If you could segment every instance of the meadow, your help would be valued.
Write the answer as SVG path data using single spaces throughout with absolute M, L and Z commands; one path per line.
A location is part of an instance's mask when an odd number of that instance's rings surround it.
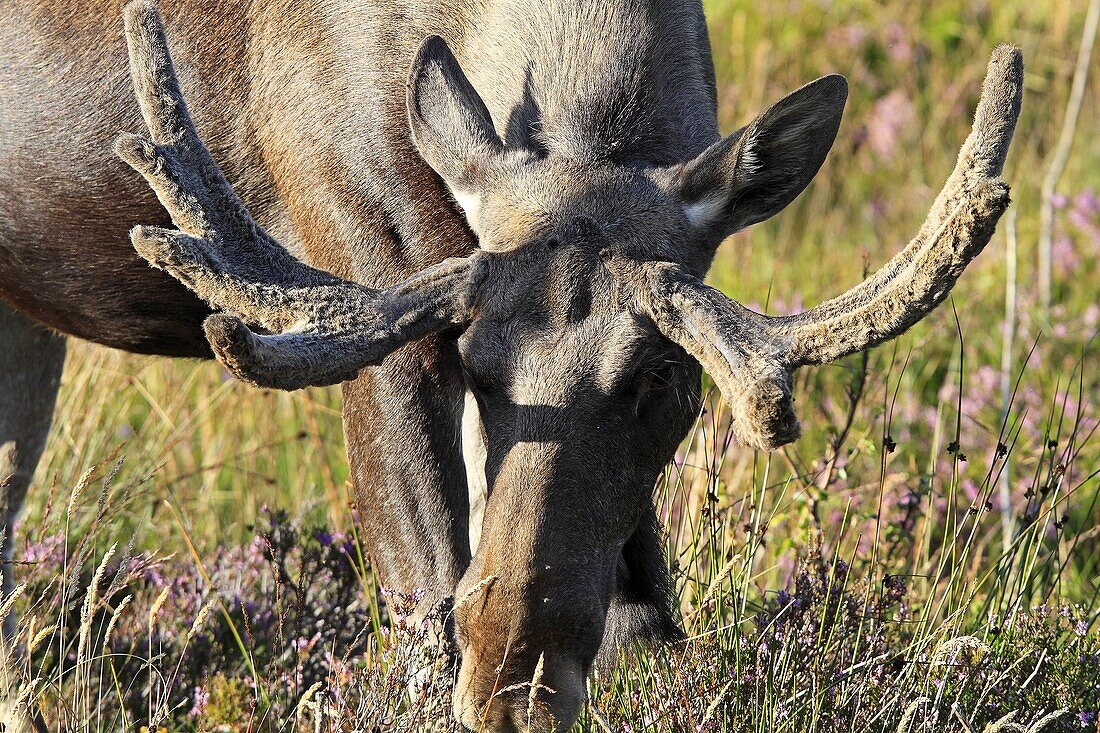
M 1021 46 L 1027 65 L 1025 107 L 1005 173 L 1015 202 L 986 251 L 971 265 L 947 303 L 905 336 L 864 356 L 798 374 L 796 393 L 805 437 L 772 455 L 735 446 L 716 393 L 653 494 L 665 526 L 686 640 L 666 648 L 637 648 L 593 677 L 581 731 L 974 732 L 1100 731 L 1100 343 L 1100 52 L 1077 62 L 1100 4 L 1094 0 L 938 0 L 934 3 L 707 0 L 723 126 L 729 132 L 788 91 L 827 72 L 843 73 L 852 85 L 848 111 L 834 150 L 812 187 L 782 214 L 730 239 L 720 250 L 710 281 L 742 302 L 774 314 L 798 311 L 855 284 L 913 237 L 967 133 L 990 49 L 1005 41 Z M 356 542 L 336 388 L 289 394 L 254 390 L 231 380 L 217 364 L 146 359 L 73 343 L 52 433 L 19 531 L 18 578 L 28 696 L 51 730 L 422 730 L 446 708 L 447 670 L 409 688 L 427 658 L 416 642 L 425 632 L 406 618 L 412 599 L 380 588 Z M 1049 289 L 1040 254 L 1049 241 Z

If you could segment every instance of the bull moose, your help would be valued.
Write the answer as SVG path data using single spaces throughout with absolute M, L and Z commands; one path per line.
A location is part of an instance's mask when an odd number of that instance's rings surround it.
M 734 232 L 771 217 L 799 195 L 822 165 L 838 131 L 848 88 L 843 76 L 826 76 L 796 90 L 727 138 L 718 133 L 714 74 L 701 0 L 327 0 L 275 0 L 271 2 L 161 0 L 168 31 L 152 1 L 9 0 L 0 9 L 0 482 L 4 514 L 4 590 L 11 589 L 12 528 L 48 431 L 68 335 L 139 353 L 218 359 L 240 381 L 276 389 L 342 384 L 347 449 L 369 557 L 389 587 L 424 590 L 423 613 L 458 596 L 452 632 L 461 660 L 453 712 L 466 727 L 494 731 L 565 729 L 577 719 L 596 654 L 636 637 L 666 639 L 678 633 L 651 490 L 699 411 L 701 369 L 708 371 L 730 405 L 734 431 L 744 445 L 768 451 L 798 438 L 790 375 L 893 339 L 934 309 L 989 240 L 1010 199 L 1001 173 L 1022 101 L 1022 60 L 1018 49 L 999 47 L 993 54 L 973 127 L 951 175 L 914 240 L 870 278 L 836 298 L 795 316 L 770 317 L 751 311 L 702 283 L 719 243 Z M 538 720 L 530 720 L 527 679 L 542 664 Z

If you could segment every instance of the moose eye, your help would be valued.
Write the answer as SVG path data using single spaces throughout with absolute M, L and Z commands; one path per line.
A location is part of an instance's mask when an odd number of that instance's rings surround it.
M 482 395 L 490 394 L 494 391 L 492 380 L 479 373 L 467 369 L 465 372 L 465 378 L 468 386 L 472 388 L 475 393 Z
M 643 378 L 644 382 L 645 390 L 652 393 L 662 393 L 671 388 L 674 382 L 675 372 L 674 364 L 664 363 L 647 371 Z
M 488 397 L 502 392 L 502 378 L 499 365 L 479 359 L 472 363 L 464 361 L 463 367 L 463 374 L 468 388 L 472 390 L 477 397 Z
M 640 410 L 642 406 L 648 399 L 657 397 L 665 392 L 673 384 L 674 370 L 672 364 L 658 363 L 644 366 L 636 372 L 632 378 L 624 382 L 617 394 L 620 398 L 633 404 L 636 412 Z

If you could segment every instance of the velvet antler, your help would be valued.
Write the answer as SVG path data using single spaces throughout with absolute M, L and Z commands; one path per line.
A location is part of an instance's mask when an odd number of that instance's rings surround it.
M 943 301 L 969 262 L 986 246 L 1009 202 L 1009 186 L 999 178 L 1012 139 L 1022 100 L 1023 62 L 1019 49 L 1002 45 L 992 55 L 971 134 L 963 146 L 956 165 L 915 239 L 874 275 L 842 295 L 796 316 L 768 317 L 752 311 L 706 285 L 676 264 L 650 263 L 645 266 L 649 285 L 647 305 L 658 328 L 699 360 L 731 404 L 735 431 L 744 444 L 768 451 L 796 439 L 800 431 L 791 400 L 791 372 L 801 366 L 827 363 L 898 337 Z
M 256 385 L 284 389 L 333 384 L 351 378 L 365 366 L 377 362 L 407 342 L 467 320 L 474 258 L 451 258 L 389 289 L 375 290 L 315 269 L 296 259 L 254 221 L 199 138 L 185 103 L 170 56 L 163 24 L 153 1 L 137 0 L 125 8 L 125 25 L 134 87 L 151 139 L 125 134 L 116 143 L 116 153 L 147 180 L 179 230 L 137 226 L 130 235 L 134 246 L 152 265 L 170 272 L 220 312 L 208 318 L 204 329 L 217 357 L 236 377 Z M 267 333 L 254 333 L 250 325 Z

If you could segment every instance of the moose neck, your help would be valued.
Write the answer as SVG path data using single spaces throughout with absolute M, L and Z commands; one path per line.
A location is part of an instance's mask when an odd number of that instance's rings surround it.
M 527 0 L 489 0 L 454 41 L 456 56 L 485 100 L 504 143 L 533 149 L 541 153 L 586 162 L 669 164 L 689 159 L 718 138 L 713 71 L 702 9 L 698 1 L 628 0 L 620 2 L 531 2 Z
M 403 60 L 384 76 L 404 74 L 413 49 L 426 35 L 443 35 L 488 108 L 506 145 L 527 147 L 546 154 L 582 161 L 665 165 L 687 160 L 718 139 L 714 72 L 701 0 L 620 0 L 613 2 L 502 0 L 409 0 L 372 7 L 360 1 L 344 0 L 327 13 L 340 24 L 360 32 L 341 34 L 348 60 L 376 56 L 379 44 L 390 48 L 387 58 Z M 380 80 L 370 72 L 361 82 L 376 87 Z

